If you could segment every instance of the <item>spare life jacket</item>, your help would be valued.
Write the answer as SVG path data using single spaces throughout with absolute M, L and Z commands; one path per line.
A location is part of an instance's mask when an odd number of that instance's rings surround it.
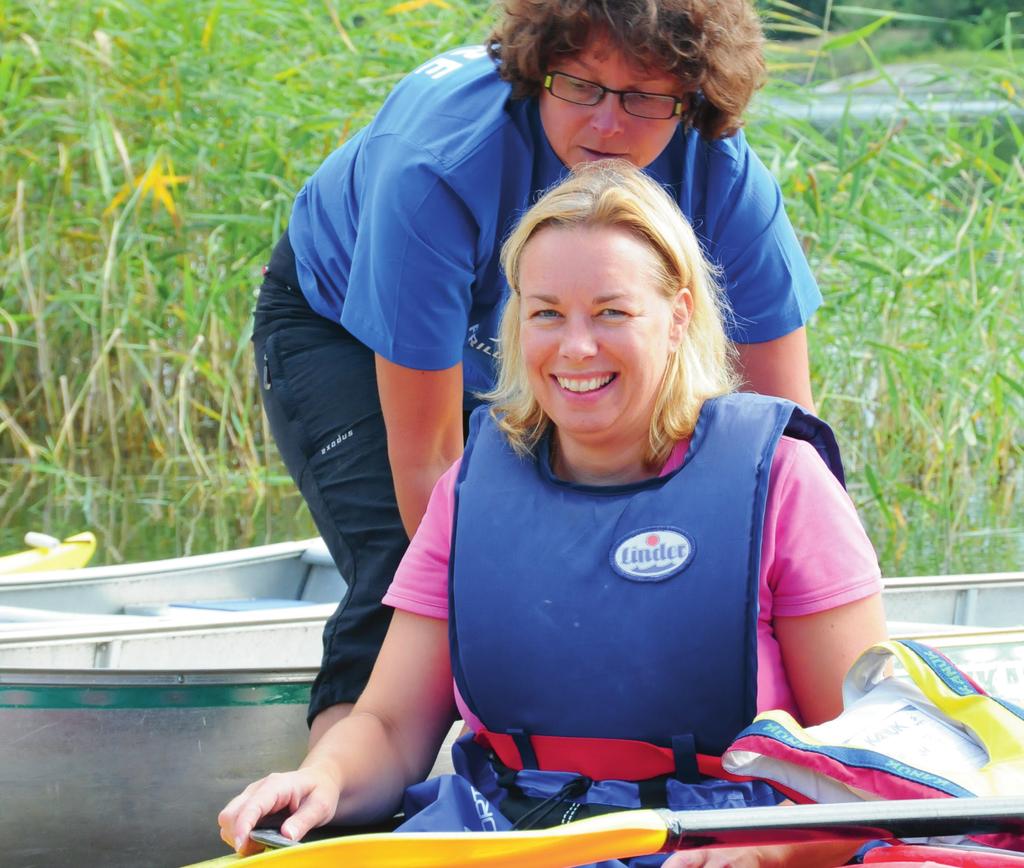
M 766 711 L 739 735 L 724 757 L 725 766 L 734 772 L 779 782 L 819 802 L 912 798 L 1016 795 L 1024 791 L 1024 710 L 1007 701 L 988 694 L 935 648 L 909 640 L 881 642 L 864 651 L 846 675 L 843 688 L 844 710 L 836 719 L 805 729 L 784 711 Z M 886 666 L 898 662 L 902 671 L 886 676 Z
M 717 759 L 756 712 L 758 587 L 763 523 L 772 457 L 782 434 L 810 441 L 839 479 L 844 480 L 837 445 L 829 427 L 789 401 L 737 393 L 705 402 L 681 467 L 666 476 L 626 485 L 590 486 L 561 481 L 551 472 L 549 439 L 542 439 L 535 458 L 516 455 L 484 407 L 474 413 L 457 483 L 449 589 L 449 628 L 453 674 L 462 698 L 486 728 L 476 738 L 506 768 L 571 772 L 597 780 L 636 781 L 667 774 L 691 782 L 721 771 Z

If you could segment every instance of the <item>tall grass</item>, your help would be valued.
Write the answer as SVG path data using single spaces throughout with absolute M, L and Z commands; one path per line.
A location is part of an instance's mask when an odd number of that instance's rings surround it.
M 71 520 L 108 528 L 108 557 L 151 556 L 312 533 L 265 431 L 248 347 L 250 314 L 261 267 L 303 180 L 331 150 L 368 120 L 398 77 L 441 49 L 483 38 L 489 14 L 482 0 L 417 0 L 387 8 L 375 3 L 214 0 L 71 4 L 17 0 L 0 12 L 0 540 L 9 549 L 28 525 L 62 531 Z M 851 113 L 830 130 L 778 116 L 773 99 L 806 95 L 804 83 L 827 67 L 828 52 L 855 48 L 873 63 L 866 33 L 837 46 L 816 22 L 801 21 L 817 36 L 817 56 L 791 46 L 772 55 L 778 82 L 762 99 L 747 132 L 783 187 L 791 215 L 828 299 L 811 330 L 816 395 L 845 444 L 854 493 L 889 573 L 973 568 L 981 556 L 1017 567 L 1022 551 L 1021 460 L 1024 449 L 1024 307 L 1020 265 L 1024 248 L 1024 134 L 1007 115 L 962 124 L 932 117 L 903 94 L 899 121 L 857 122 Z M 1022 61 L 1012 39 L 966 81 L 970 91 L 1021 107 Z
M 98 4 L 15 2 L 0 17 L 0 225 L 4 230 L 0 263 L 0 452 L 5 469 L 0 485 L 0 523 L 13 529 L 6 547 L 17 546 L 13 527 L 54 517 L 27 492 L 32 480 L 55 477 L 68 501 L 81 502 L 84 480 L 106 479 L 108 500 L 123 504 L 112 481 L 124 474 L 150 475 L 163 522 L 174 523 L 178 497 L 162 492 L 161 480 L 178 477 L 189 491 L 197 479 L 214 492 L 253 493 L 257 512 L 269 482 L 288 489 L 265 428 L 251 367 L 248 339 L 255 288 L 270 245 L 285 225 L 293 196 L 302 182 L 327 154 L 368 120 L 398 77 L 438 50 L 483 37 L 482 4 L 469 2 L 407 3 L 385 12 L 377 3 L 212 0 L 193 4 L 130 1 Z M 252 541 L 243 534 L 215 536 L 218 545 Z M 83 520 L 100 522 L 102 515 L 86 508 Z
M 790 49 L 776 54 L 790 81 L 778 84 L 752 120 L 748 132 L 781 184 L 792 216 L 828 301 L 811 329 L 812 359 L 820 411 L 839 430 L 860 508 L 889 573 L 1021 568 L 1024 557 L 1024 148 L 1024 71 L 1021 34 L 1015 47 L 1011 16 L 1004 41 L 967 75 L 955 68 L 932 69 L 912 87 L 878 62 L 866 37 L 884 17 L 851 34 L 819 34 L 813 53 Z M 830 50 L 861 50 L 863 73 L 829 98 L 845 106 L 838 121 L 823 128 L 787 120 L 770 109 L 785 97 L 795 105 L 808 94 L 803 82 L 828 65 Z M 990 116 L 964 118 L 928 109 L 933 101 L 965 105 L 973 100 L 992 102 Z M 857 120 L 858 111 L 881 105 L 897 109 L 888 119 Z

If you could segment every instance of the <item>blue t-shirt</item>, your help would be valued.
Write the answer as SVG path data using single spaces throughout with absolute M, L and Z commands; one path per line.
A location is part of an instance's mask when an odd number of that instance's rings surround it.
M 398 84 L 371 123 L 327 158 L 298 194 L 288 229 L 301 288 L 313 309 L 392 362 L 415 369 L 442 370 L 462 361 L 467 394 L 493 386 L 498 322 L 508 288 L 499 264 L 500 246 L 521 215 L 543 191 L 568 174 L 543 133 L 536 99 L 514 100 L 482 46 L 452 50 L 420 66 Z M 646 170 L 674 195 L 710 259 L 723 268 L 723 281 L 733 313 L 728 336 L 740 343 L 765 342 L 802 327 L 822 298 L 785 212 L 779 187 L 740 134 L 713 143 L 681 125 L 664 151 Z

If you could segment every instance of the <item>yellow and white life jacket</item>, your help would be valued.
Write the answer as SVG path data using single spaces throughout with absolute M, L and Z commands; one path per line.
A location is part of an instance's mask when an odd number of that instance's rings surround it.
M 865 651 L 849 670 L 843 685 L 844 710 L 836 719 L 806 729 L 783 711 L 763 712 L 741 733 L 723 756 L 723 766 L 730 772 L 777 782 L 815 802 L 936 797 L 962 797 L 1024 794 L 1024 709 L 985 692 L 941 653 L 921 643 L 906 640 L 881 642 Z M 886 673 L 893 657 L 905 671 L 898 676 Z

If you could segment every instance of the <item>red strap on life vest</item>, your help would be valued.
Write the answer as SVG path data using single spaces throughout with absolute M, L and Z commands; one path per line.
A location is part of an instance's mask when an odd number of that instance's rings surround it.
M 531 735 L 530 742 L 537 761 L 537 766 L 540 770 L 571 772 L 583 775 L 595 780 L 614 780 L 637 781 L 676 773 L 676 764 L 672 749 L 637 740 L 569 737 Z M 482 729 L 475 734 L 475 742 L 491 750 L 505 766 L 517 770 L 525 768 L 513 736 Z M 739 782 L 756 780 L 751 777 L 734 775 L 723 769 L 720 757 L 698 754 L 696 758 L 698 770 L 704 776 Z M 805 803 L 809 801 L 805 796 L 772 783 L 774 787 L 796 802 Z

